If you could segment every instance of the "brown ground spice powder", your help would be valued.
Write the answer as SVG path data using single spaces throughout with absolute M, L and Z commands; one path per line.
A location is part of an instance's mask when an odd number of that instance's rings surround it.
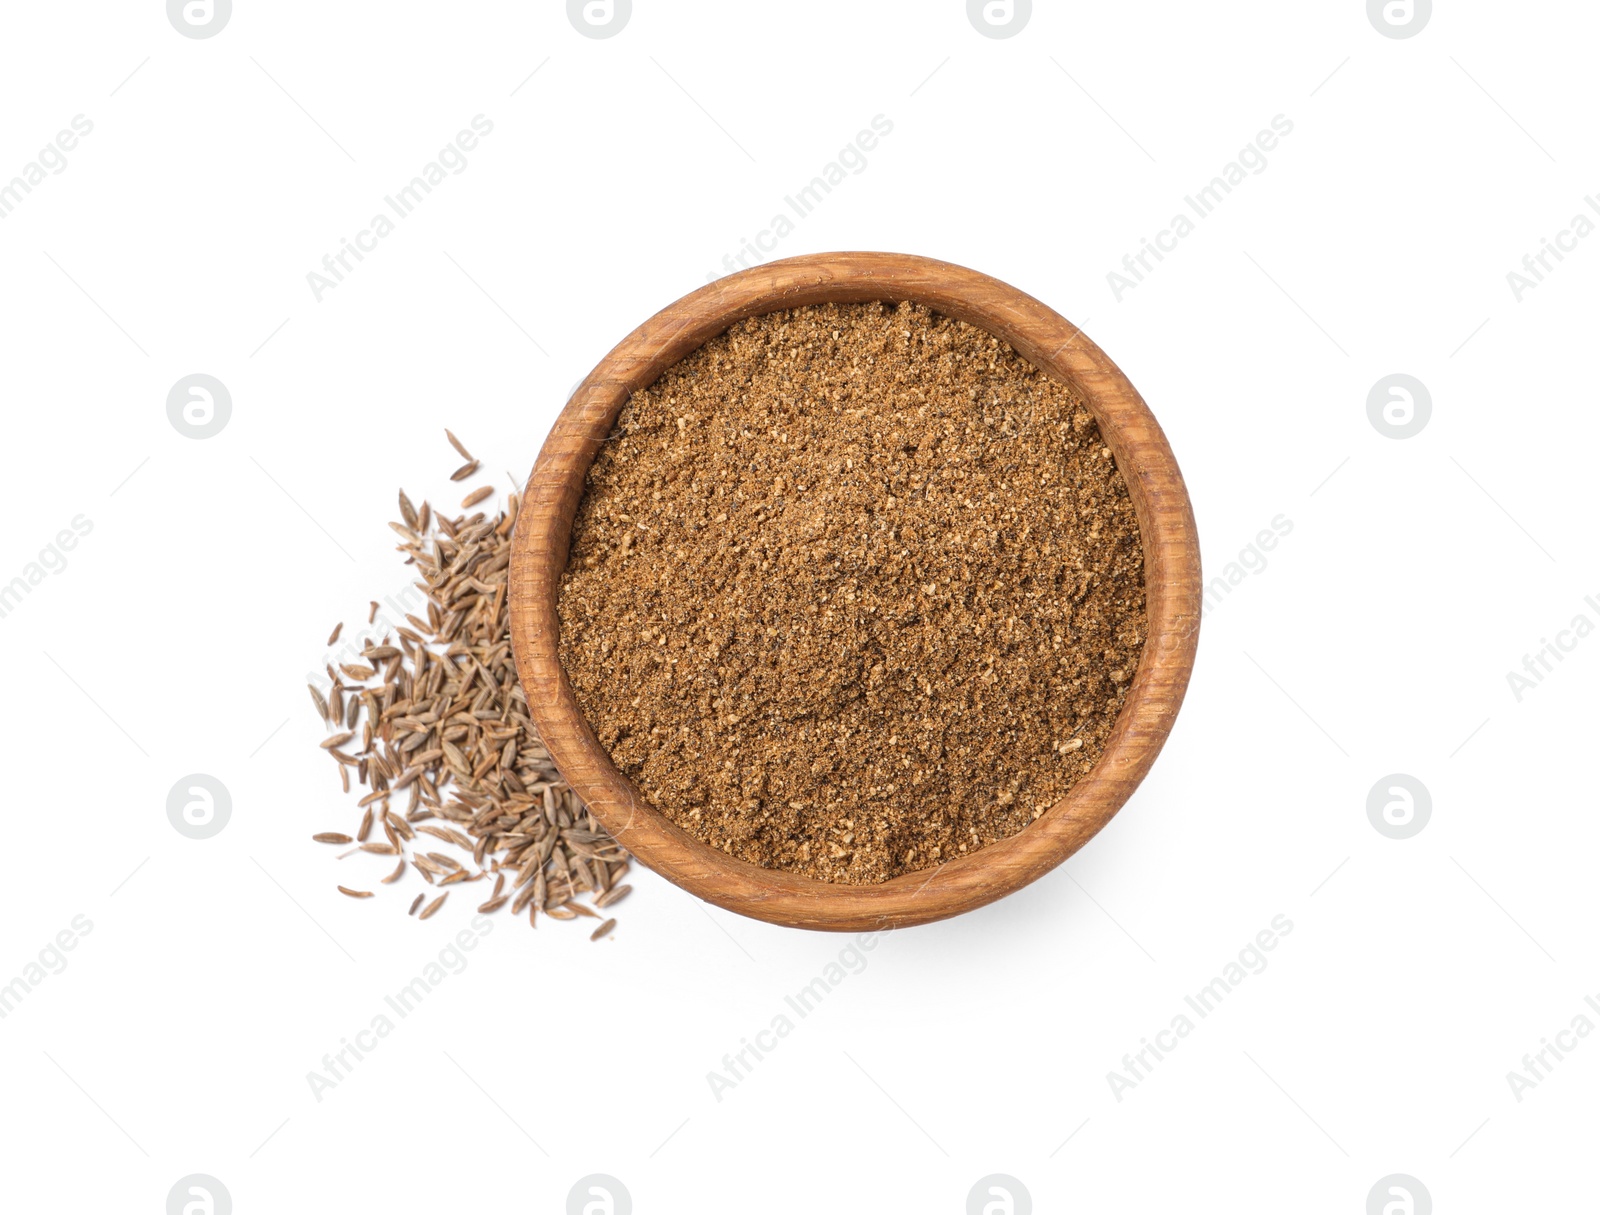
M 686 358 L 629 401 L 590 471 L 559 599 L 562 662 L 599 741 L 650 802 L 689 833 L 741 859 L 838 883 L 873 883 L 940 863 L 1019 832 L 1069 790 L 1098 760 L 1137 666 L 1146 632 L 1142 555 L 1135 513 L 1117 465 L 1080 399 L 989 334 L 914 304 L 820 305 L 748 319 Z

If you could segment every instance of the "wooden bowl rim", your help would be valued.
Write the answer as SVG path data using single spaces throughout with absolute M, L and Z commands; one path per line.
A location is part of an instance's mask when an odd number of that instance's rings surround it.
M 527 485 L 514 535 L 510 577 L 510 611 L 515 658 L 533 718 L 560 773 L 604 825 L 640 862 L 696 896 L 738 913 L 781 925 L 839 931 L 863 931 L 916 925 L 972 910 L 1022 887 L 1070 856 L 1110 820 L 1147 772 L 1168 735 L 1192 671 L 1200 618 L 1199 550 L 1192 510 L 1180 470 L 1156 419 L 1123 373 L 1077 326 L 1014 286 L 962 266 L 913 255 L 871 252 L 811 254 L 764 264 L 713 282 L 668 305 L 622 340 L 577 387 L 548 434 Z M 1148 632 L 1138 671 L 1099 762 L 1064 798 L 1018 834 L 941 865 L 870 886 L 835 884 L 750 864 L 697 841 L 649 805 L 613 763 L 581 712 L 559 659 L 557 601 L 573 522 L 590 465 L 628 397 L 703 344 L 748 316 L 820 303 L 909 300 L 966 321 L 1004 340 L 1036 366 L 1079 390 L 1122 469 L 1139 521 L 1144 552 Z

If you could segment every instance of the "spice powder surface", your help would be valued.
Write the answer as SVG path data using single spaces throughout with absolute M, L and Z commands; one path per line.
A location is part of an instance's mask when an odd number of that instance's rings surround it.
M 839 883 L 871 884 L 947 861 L 1021 831 L 1084 777 L 1100 756 L 1136 670 L 1146 633 L 1143 562 L 1136 517 L 1122 476 L 1082 400 L 991 335 L 915 304 L 824 304 L 750 318 L 698 349 L 629 400 L 590 469 L 558 602 L 561 659 L 582 710 L 609 754 L 650 803 L 690 834 L 744 861 Z

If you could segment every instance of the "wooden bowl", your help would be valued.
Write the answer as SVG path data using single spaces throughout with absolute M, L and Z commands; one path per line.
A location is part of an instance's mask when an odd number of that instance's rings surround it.
M 995 279 L 956 265 L 909 255 L 845 252 L 794 257 L 743 271 L 696 290 L 653 316 L 616 346 L 584 380 L 554 423 L 531 474 L 514 537 L 509 603 L 515 655 L 531 713 L 560 772 L 603 824 L 639 861 L 688 891 L 731 911 L 781 925 L 839 931 L 884 929 L 934 921 L 982 906 L 1033 881 L 1074 853 L 1121 808 L 1150 767 L 1168 735 L 1189 680 L 1197 643 L 1201 598 L 1198 545 L 1191 505 L 1178 467 L 1163 433 L 1141 397 L 1112 361 L 1073 324 L 1028 295 Z M 1007 342 L 1034 365 L 1079 390 L 1123 472 L 1139 522 L 1144 557 L 1149 633 L 1134 681 L 1099 762 L 1065 797 L 1018 834 L 941 865 L 874 885 L 835 884 L 740 861 L 692 837 L 651 806 L 613 763 L 580 711 L 558 656 L 557 598 L 568 556 L 570 533 L 591 463 L 631 393 L 651 385 L 662 372 L 742 318 L 811 304 L 908 300 L 969 323 Z

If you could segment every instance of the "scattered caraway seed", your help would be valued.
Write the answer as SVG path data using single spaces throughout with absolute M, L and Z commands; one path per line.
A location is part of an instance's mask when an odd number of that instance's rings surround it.
M 470 461 L 475 460 L 470 452 L 454 434 L 446 427 L 445 433 L 449 442 L 463 459 Z
M 600 926 L 595 929 L 590 938 L 591 941 L 597 941 L 609 935 L 617 923 L 616 919 L 612 918 L 604 921 Z
M 340 845 L 352 843 L 352 837 L 341 833 L 333 832 L 316 833 L 312 838 L 315 842 Z
M 462 481 L 473 475 L 477 470 L 479 466 L 479 462 L 474 459 L 454 471 L 449 478 L 453 481 Z
M 494 879 L 493 893 L 479 904 L 479 913 L 528 910 L 531 925 L 542 911 L 559 920 L 598 915 L 577 900 L 614 903 L 625 896 L 629 858 L 561 778 L 533 724 L 511 651 L 508 586 L 511 539 L 520 506 L 519 494 L 508 494 L 503 510 L 446 518 L 398 493 L 397 547 L 424 598 L 389 634 L 359 637 L 356 653 L 328 669 L 328 692 L 309 688 L 318 715 L 335 731 L 322 745 L 337 764 L 347 793 L 352 777 L 364 788 L 357 804 L 363 815 L 350 850 L 396 858 L 395 869 L 379 883 L 392 885 L 411 865 L 429 885 L 443 887 L 420 914 L 426 919 L 442 907 L 450 885 Z M 446 436 L 468 464 L 456 479 L 472 476 L 480 464 L 452 434 Z M 415 841 L 423 836 L 459 853 L 422 850 Z M 351 843 L 351 837 L 329 831 L 313 837 L 319 842 Z M 407 914 L 418 915 L 428 896 L 417 895 Z M 374 825 L 381 825 L 384 839 L 368 843 Z M 469 507 L 489 495 L 482 488 L 468 498 Z M 369 623 L 375 620 L 379 604 L 372 602 Z
M 379 605 L 378 601 L 370 601 L 368 623 L 372 624 L 375 620 Z
M 333 646 L 337 641 L 342 631 L 343 623 L 341 620 L 332 630 L 326 644 L 329 647 Z
M 415 829 L 420 832 L 451 843 L 470 851 L 474 846 L 473 842 L 461 832 L 453 828 L 443 827 L 430 824 L 424 824 Z
M 373 897 L 373 892 L 367 891 L 357 891 L 341 885 L 337 887 L 339 891 L 347 896 L 360 899 Z
M 492 486 L 483 486 L 473 491 L 462 500 L 461 505 L 463 509 L 467 509 L 481 502 L 492 495 L 494 491 Z

